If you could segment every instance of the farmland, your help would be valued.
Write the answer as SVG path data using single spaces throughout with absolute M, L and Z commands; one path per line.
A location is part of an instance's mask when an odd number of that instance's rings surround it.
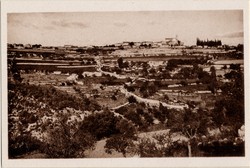
M 243 77 L 244 67 L 243 58 L 233 58 L 232 53 L 223 49 L 218 49 L 165 48 L 161 49 L 131 49 L 115 50 L 110 55 L 93 54 L 87 57 L 78 54 L 70 57 L 64 56 L 50 56 L 42 58 L 36 58 L 39 56 L 26 56 L 14 55 L 14 49 L 8 59 L 8 87 L 9 151 L 9 158 L 24 158 L 28 155 L 38 152 L 37 156 L 48 158 L 118 157 L 189 157 L 191 152 L 193 157 L 210 156 L 244 156 L 244 150 L 244 94 Z M 228 145 L 227 154 L 219 150 Z M 99 149 L 103 150 L 97 155 Z

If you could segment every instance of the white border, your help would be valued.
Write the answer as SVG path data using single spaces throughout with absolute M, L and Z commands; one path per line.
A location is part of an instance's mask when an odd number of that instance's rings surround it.
M 247 86 L 249 83 L 249 75 L 250 71 L 249 67 L 250 63 L 249 54 L 249 21 L 248 0 L 166 0 L 154 0 L 156 1 L 148 0 L 105 0 L 95 0 L 75 1 L 69 0 L 61 1 L 57 0 L 51 1 L 45 0 L 47 1 L 22 1 L 6 0 L 1 2 L 1 57 L 1 68 L 2 76 L 1 80 L 2 94 L 1 100 L 2 100 L 2 141 L 2 165 L 5 167 L 250 167 L 249 146 L 248 140 L 249 140 L 249 114 L 250 105 L 247 103 L 250 91 Z M 245 91 L 245 101 L 246 135 L 246 157 L 229 157 L 207 158 L 157 158 L 151 159 L 139 158 L 111 159 L 23 159 L 9 160 L 7 154 L 8 150 L 7 131 L 7 59 L 7 13 L 45 12 L 66 12 L 101 11 L 152 11 L 175 10 L 235 10 L 240 9 L 244 10 L 244 41 L 245 51 L 244 55 Z

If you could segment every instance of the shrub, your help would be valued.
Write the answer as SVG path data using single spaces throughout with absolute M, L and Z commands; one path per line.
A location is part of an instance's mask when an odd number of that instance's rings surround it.
M 119 131 L 120 133 L 109 138 L 106 142 L 105 147 L 105 151 L 108 153 L 112 153 L 113 150 L 117 151 L 122 153 L 125 158 L 128 151 L 128 148 L 134 147 L 132 141 L 136 139 L 137 138 L 135 135 L 135 129 L 134 125 L 130 122 L 124 119 L 123 119 L 118 122 L 117 121 L 116 127 Z
M 70 126 L 67 122 L 68 119 L 66 115 L 61 115 L 58 120 L 56 126 L 50 130 L 49 129 L 48 137 L 46 143 L 43 148 L 43 152 L 47 154 L 49 158 L 75 158 L 84 157 L 84 151 L 94 146 L 95 140 L 92 135 L 89 134 L 80 129 L 79 129 L 77 125 Z
M 116 123 L 121 119 L 119 118 L 114 116 L 114 114 L 109 111 L 105 111 L 101 113 L 96 113 L 92 114 L 85 118 L 80 127 L 81 130 L 92 135 L 97 139 L 99 140 L 106 137 L 110 137 L 111 135 L 119 133 L 119 131 L 116 127 Z
M 130 103 L 136 103 L 137 101 L 135 97 L 133 96 L 132 96 L 128 97 L 129 104 Z
M 18 156 L 18 155 L 22 155 L 35 150 L 39 150 L 41 148 L 42 144 L 42 142 L 33 137 L 28 133 L 24 134 L 20 134 L 19 136 L 16 136 L 10 133 L 9 134 L 9 158 L 14 158 Z

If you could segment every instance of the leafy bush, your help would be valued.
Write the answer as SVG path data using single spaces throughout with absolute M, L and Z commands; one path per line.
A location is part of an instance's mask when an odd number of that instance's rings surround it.
M 204 152 L 204 156 L 208 157 L 223 156 L 223 157 L 228 156 L 244 156 L 245 154 L 245 143 L 243 142 L 241 142 L 237 144 L 233 144 L 233 142 L 231 141 L 224 142 L 218 141 L 214 141 L 210 143 L 201 144 L 199 147 L 200 150 Z
M 21 134 L 18 136 L 12 135 L 14 134 L 9 133 L 9 158 L 14 158 L 19 155 L 26 154 L 24 153 L 32 152 L 32 151 L 41 149 L 42 144 L 41 141 L 40 141 L 33 137 L 29 133 Z
M 133 96 L 132 96 L 128 97 L 129 104 L 130 103 L 136 103 L 137 101 L 135 97 Z
M 105 111 L 101 113 L 96 113 L 92 114 L 85 118 L 80 127 L 81 130 L 92 135 L 97 139 L 99 140 L 106 137 L 110 137 L 112 135 L 117 134 L 119 133 L 119 129 L 116 128 L 116 125 L 120 118 L 114 116 L 114 114 L 109 111 Z
M 54 129 L 50 131 L 49 135 L 49 139 L 46 145 L 44 145 L 43 152 L 47 154 L 49 158 L 80 158 L 84 157 L 84 151 L 89 148 L 93 147 L 95 141 L 93 137 L 89 134 L 82 132 L 84 131 L 78 130 L 72 134 L 68 128 L 69 127 L 62 124 L 61 126 Z
M 156 134 L 151 137 L 141 137 L 135 142 L 133 148 L 134 146 L 133 152 L 137 154 L 141 157 L 188 157 L 188 151 L 187 142 L 178 140 L 179 141 L 174 141 L 171 137 L 171 133 L 165 133 L 161 134 Z M 197 146 L 193 152 L 194 154 L 195 152 L 195 156 L 202 156 L 202 151 L 198 149 L 198 147 Z
M 32 97 L 31 96 L 38 100 L 38 101 L 43 102 L 48 105 L 49 105 L 50 108 L 57 110 L 61 110 L 67 107 L 72 108 L 83 111 L 86 110 L 100 110 L 101 107 L 95 102 L 88 102 L 88 100 L 84 96 L 78 97 L 71 95 L 66 92 L 61 91 L 56 89 L 52 86 L 44 86 L 28 85 L 21 83 L 19 84 L 9 84 L 9 90 L 13 90 L 15 92 L 20 92 L 22 96 L 27 97 L 25 96 Z M 12 98 L 13 97 L 9 97 L 10 102 Z
M 116 128 L 118 129 L 120 133 L 109 138 L 106 142 L 105 147 L 105 151 L 108 153 L 112 153 L 113 150 L 117 151 L 122 153 L 125 158 L 126 156 L 127 151 L 128 153 L 129 148 L 133 147 L 133 140 L 135 140 L 137 138 L 135 134 L 135 129 L 134 125 L 130 122 L 124 119 L 122 119 L 116 124 Z
M 60 115 L 64 115 L 63 111 L 64 111 L 66 107 L 71 107 L 71 110 L 75 111 L 75 109 L 88 109 L 93 108 L 93 103 L 89 101 L 88 103 L 84 98 L 77 98 L 67 94 L 67 93 L 60 91 L 50 86 L 42 86 L 28 85 L 21 83 L 9 83 L 8 98 L 8 116 L 9 156 L 11 158 L 17 157 L 17 155 L 21 155 L 37 150 L 47 154 L 48 157 L 57 158 L 79 157 L 83 157 L 84 150 L 93 145 L 95 138 L 88 133 L 80 131 L 78 125 L 69 125 L 66 120 L 61 119 Z M 54 122 L 50 116 L 55 115 L 56 119 Z M 33 132 L 34 134 L 39 136 L 34 136 Z

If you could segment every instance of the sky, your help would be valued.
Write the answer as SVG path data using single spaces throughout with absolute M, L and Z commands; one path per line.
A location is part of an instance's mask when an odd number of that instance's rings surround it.
M 44 46 L 52 46 L 75 45 L 79 46 L 100 45 L 107 45 L 127 41 L 160 41 L 170 37 L 176 37 L 186 45 L 196 45 L 196 38 L 213 40 L 216 39 L 222 40 L 222 44 L 235 45 L 243 42 L 243 11 L 239 10 L 223 10 L 213 11 L 144 11 L 122 12 L 93 12 L 43 13 L 9 13 L 7 17 L 8 34 L 7 39 L 8 43 L 37 44 L 41 44 Z

